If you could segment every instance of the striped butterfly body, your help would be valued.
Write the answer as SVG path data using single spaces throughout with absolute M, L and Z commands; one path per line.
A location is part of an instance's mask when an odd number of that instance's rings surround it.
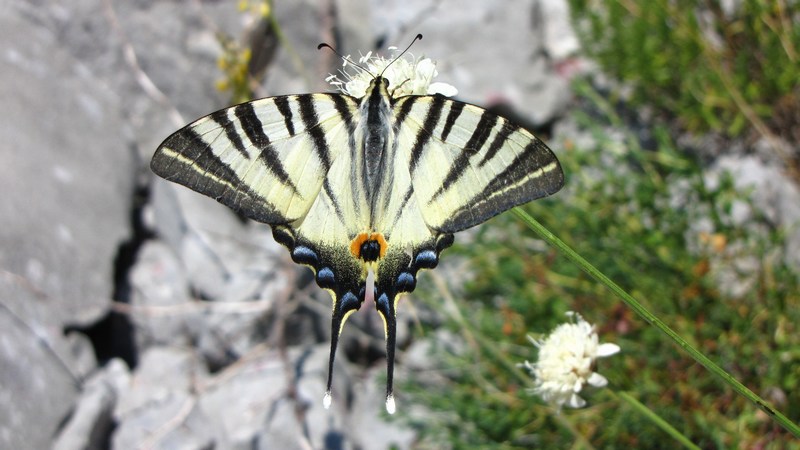
M 193 122 L 166 139 L 156 151 L 150 166 L 157 175 L 216 199 L 244 216 L 271 225 L 275 240 L 287 247 L 294 261 L 314 269 L 316 283 L 333 296 L 332 331 L 325 406 L 329 407 L 332 371 L 339 334 L 347 317 L 372 298 L 385 326 L 387 361 L 386 408 L 395 411 L 392 388 L 397 304 L 401 294 L 415 290 L 418 270 L 435 268 L 441 252 L 453 243 L 453 233 L 476 225 L 515 206 L 555 193 L 562 187 L 564 179 L 560 164 L 550 149 L 528 131 L 484 109 L 437 95 L 393 96 L 389 81 L 380 75 L 373 77 L 363 98 L 342 94 L 306 94 L 266 98 L 223 109 Z

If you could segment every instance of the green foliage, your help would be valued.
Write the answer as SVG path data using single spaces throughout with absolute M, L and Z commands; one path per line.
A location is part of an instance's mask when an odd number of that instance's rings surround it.
M 605 289 L 552 249 L 544 248 L 532 233 L 510 215 L 503 215 L 480 229 L 469 246 L 459 239 L 454 251 L 468 259 L 475 276 L 464 286 L 454 287 L 456 300 L 442 303 L 442 293 L 431 294 L 431 304 L 447 315 L 449 328 L 464 339 L 461 346 L 454 343 L 433 350 L 435 365 L 422 374 L 412 375 L 401 391 L 413 393 L 413 402 L 427 404 L 434 412 L 423 420 L 407 419 L 422 432 L 421 448 L 565 448 L 578 443 L 597 448 L 675 448 L 678 444 L 613 392 L 624 391 L 638 400 L 702 448 L 788 448 L 789 435 L 744 399 L 736 395 L 653 328 L 642 322 Z M 576 149 L 571 142 L 555 143 L 568 178 L 566 190 L 552 198 L 531 203 L 526 209 L 613 280 L 622 285 L 689 342 L 795 421 L 800 417 L 800 332 L 800 275 L 782 262 L 782 236 L 755 212 L 747 224 L 734 223 L 731 214 L 733 202 L 743 202 L 758 211 L 745 192 L 737 192 L 729 178 L 709 188 L 698 165 L 676 151 L 664 130 L 656 130 L 658 149 L 644 150 L 628 135 L 622 145 L 594 118 L 579 116 L 580 123 L 594 136 L 594 145 Z M 599 361 L 598 371 L 610 379 L 609 389 L 584 389 L 589 408 L 563 411 L 559 415 L 524 390 L 531 387 L 531 378 L 515 364 L 536 359 L 536 352 L 525 336 L 550 332 L 557 325 L 566 321 L 565 311 L 576 310 L 598 326 L 602 341 L 620 344 L 622 353 Z M 720 282 L 727 275 L 734 281 Z
M 762 134 L 767 128 L 791 141 L 797 141 L 798 136 L 794 130 L 800 109 L 800 2 L 793 0 L 743 0 L 739 2 L 672 0 L 648 0 L 610 1 L 570 0 L 572 10 L 586 49 L 610 75 L 632 85 L 634 102 L 655 106 L 672 117 L 676 117 L 691 131 L 716 131 L 735 137 L 755 126 Z M 733 11 L 724 11 L 722 3 L 738 4 Z
M 251 84 L 251 80 L 248 68 L 252 54 L 251 49 L 247 48 L 242 48 L 238 42 L 220 34 L 219 40 L 223 48 L 223 52 L 217 62 L 219 68 L 223 73 L 223 78 L 217 81 L 216 88 L 221 91 L 231 91 L 231 103 L 239 103 L 251 100 L 254 96 Z
M 243 42 L 221 32 L 217 33 L 217 38 L 223 50 L 217 62 L 223 77 L 216 82 L 216 88 L 221 91 L 231 91 L 231 103 L 240 103 L 249 101 L 256 97 L 254 88 L 259 84 L 265 75 L 263 65 L 268 62 L 274 49 L 266 51 L 268 57 L 264 55 L 264 46 L 269 47 L 264 38 L 272 33 L 279 34 L 278 24 L 272 13 L 271 0 L 240 0 L 237 5 L 240 11 L 251 16 L 253 21 L 252 28 L 247 34 L 262 36 L 250 36 Z M 253 54 L 255 46 L 256 58 Z

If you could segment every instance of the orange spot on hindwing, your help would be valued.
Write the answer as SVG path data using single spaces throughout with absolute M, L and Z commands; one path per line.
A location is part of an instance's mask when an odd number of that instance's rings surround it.
M 356 258 L 366 262 L 373 262 L 385 256 L 388 245 L 382 233 L 360 233 L 351 241 L 350 248 L 351 254 Z

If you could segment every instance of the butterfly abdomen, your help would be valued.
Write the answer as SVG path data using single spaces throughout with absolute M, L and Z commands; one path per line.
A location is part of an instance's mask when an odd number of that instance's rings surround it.
M 387 153 L 393 139 L 391 126 L 389 126 L 391 114 L 390 98 L 387 89 L 387 83 L 385 79 L 377 77 L 371 83 L 360 103 L 361 117 L 363 124 L 359 131 L 364 134 L 362 141 L 363 172 L 365 191 L 370 210 L 370 226 L 374 225 L 376 216 L 380 214 L 380 206 L 376 202 L 381 195 L 379 193 L 381 189 L 391 185 L 391 171 L 392 157 Z

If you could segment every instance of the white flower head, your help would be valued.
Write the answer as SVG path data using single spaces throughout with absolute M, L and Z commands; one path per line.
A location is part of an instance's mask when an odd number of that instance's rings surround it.
M 559 409 L 565 405 L 572 408 L 581 408 L 587 403 L 578 395 L 585 384 L 597 387 L 605 387 L 608 381 L 605 377 L 594 371 L 596 359 L 618 353 L 620 349 L 619 345 L 608 343 L 600 344 L 596 330 L 577 313 L 568 311 L 567 315 L 573 318 L 573 322 L 559 325 L 552 333 L 542 340 L 528 339 L 540 349 L 537 363 L 524 362 L 522 366 L 529 370 L 534 379 L 535 387 L 529 391 L 539 396 L 546 402 L 554 405 Z
M 434 61 L 429 58 L 415 58 L 409 53 L 397 55 L 397 48 L 391 47 L 392 55 L 387 58 L 375 56 L 370 52 L 360 57 L 357 63 L 367 71 L 358 68 L 348 62 L 350 56 L 343 58 L 343 66 L 338 75 L 331 74 L 325 80 L 346 94 L 359 98 L 364 96 L 370 83 L 376 75 L 381 75 L 389 81 L 389 91 L 393 97 L 399 97 L 407 95 L 426 95 L 439 94 L 449 97 L 456 95 L 458 91 L 454 86 L 440 82 L 432 82 L 438 74 Z

